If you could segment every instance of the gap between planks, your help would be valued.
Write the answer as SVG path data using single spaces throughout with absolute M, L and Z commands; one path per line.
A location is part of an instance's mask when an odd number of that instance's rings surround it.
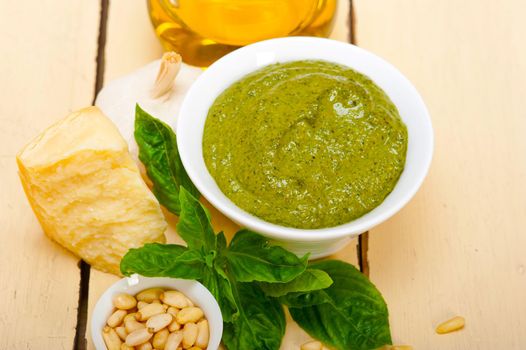
M 88 299 L 89 295 L 90 265 L 80 259 L 79 265 L 80 279 L 79 296 L 77 312 L 77 322 L 73 347 L 73 350 L 87 350 L 87 340 L 85 336 L 86 332 L 88 315 Z M 100 11 L 99 32 L 97 44 L 96 69 L 95 86 L 92 104 L 94 104 L 97 95 L 103 84 L 105 64 L 105 51 L 109 4 L 109 0 L 101 0 Z
M 369 236 L 369 232 L 367 231 L 358 236 L 357 251 L 357 258 L 360 270 L 363 274 L 369 277 L 369 265 L 368 256 Z M 348 40 L 352 45 L 357 45 L 356 34 L 356 13 L 353 6 L 353 1 L 349 0 L 349 12 L 348 16 L 349 26 L 348 24 L 349 30 Z

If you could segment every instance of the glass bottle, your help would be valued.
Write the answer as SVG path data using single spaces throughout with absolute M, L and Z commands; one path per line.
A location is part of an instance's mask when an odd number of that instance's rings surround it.
M 337 0 L 147 0 L 150 17 L 156 32 L 165 50 L 174 50 L 181 54 L 185 62 L 197 66 L 207 66 L 225 54 L 241 46 L 262 40 L 276 37 L 300 35 L 315 36 L 328 36 L 332 27 Z

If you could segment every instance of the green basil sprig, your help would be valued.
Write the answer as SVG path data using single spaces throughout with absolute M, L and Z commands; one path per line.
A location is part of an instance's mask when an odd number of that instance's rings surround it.
M 229 246 L 223 233 L 215 234 L 210 222 L 210 215 L 198 200 L 199 193 L 186 174 L 179 157 L 174 133 L 167 125 L 149 115 L 137 106 L 136 112 L 135 137 L 139 146 L 139 157 L 146 167 L 148 175 L 153 182 L 155 195 L 164 206 L 180 216 L 177 228 L 178 234 L 187 242 L 187 247 L 171 244 L 148 244 L 138 249 L 131 249 L 121 261 L 121 272 L 125 275 L 136 273 L 151 277 L 160 276 L 198 280 L 206 286 L 218 301 L 224 320 L 223 342 L 229 350 L 278 350 L 285 331 L 285 321 L 282 304 L 287 305 L 294 320 L 313 337 L 339 350 L 352 350 L 373 349 L 391 343 L 387 307 L 381 295 L 371 282 L 351 265 L 340 261 L 329 260 L 307 264 L 308 255 L 300 258 L 281 247 L 270 245 L 265 237 L 245 229 L 238 231 Z
M 167 125 L 161 121 L 153 117 L 136 104 L 135 127 L 134 136 L 139 148 L 139 158 L 146 168 L 147 174 L 154 184 L 153 193 L 162 205 L 166 207 L 169 211 L 177 215 L 180 213 L 179 190 L 181 186 L 188 190 L 192 195 L 198 198 L 199 193 L 188 176 L 182 164 L 177 147 L 176 136 L 172 129 Z
M 320 340 L 324 343 L 337 349 L 368 350 L 377 348 L 392 342 L 390 333 L 388 317 L 388 310 L 382 295 L 364 275 L 352 265 L 341 261 L 331 260 L 310 263 L 309 268 L 321 270 L 327 273 L 333 281 L 332 285 L 326 289 L 305 293 L 292 293 L 279 299 L 287 305 L 294 320 L 308 333 L 313 337 Z
M 307 257 L 299 258 L 294 254 L 280 247 L 269 245 L 268 240 L 256 233 L 246 230 L 239 231 L 234 237 L 231 244 L 227 246 L 225 236 L 221 233 L 215 236 L 206 208 L 182 186 L 179 198 L 181 209 L 181 214 L 177 229 L 181 237 L 187 241 L 188 247 L 176 245 L 148 244 L 138 249 L 131 249 L 121 261 L 121 272 L 125 275 L 136 273 L 146 276 L 165 276 L 196 279 L 205 285 L 214 296 L 220 305 L 225 323 L 223 341 L 229 350 L 255 349 L 270 350 L 278 349 L 285 331 L 285 320 L 282 306 L 277 299 L 266 295 L 257 283 L 250 281 L 287 283 L 300 275 L 305 271 L 307 264 Z

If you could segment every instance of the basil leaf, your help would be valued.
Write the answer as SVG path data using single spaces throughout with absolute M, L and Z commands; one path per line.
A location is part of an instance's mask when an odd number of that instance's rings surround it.
M 219 304 L 224 322 L 229 322 L 236 318 L 238 314 L 238 306 L 234 299 L 231 286 L 229 280 L 217 273 L 217 271 L 213 269 L 205 269 L 202 277 L 200 281 L 211 293 Z
M 307 268 L 303 273 L 291 281 L 286 283 L 261 283 L 260 285 L 265 294 L 272 297 L 280 297 L 295 292 L 309 292 L 324 289 L 330 286 L 333 282 L 329 275 L 325 272 L 321 270 Z
M 160 203 L 173 213 L 179 215 L 180 211 L 179 196 L 179 189 L 181 186 L 185 188 L 195 197 L 199 197 L 199 193 L 188 176 L 182 164 L 177 147 L 176 139 L 176 135 L 168 125 L 153 117 L 136 105 L 135 126 L 134 136 L 139 148 L 139 158 L 144 165 L 146 169 L 148 176 L 153 183 L 153 192 Z
M 198 250 L 204 248 L 205 251 L 216 250 L 216 236 L 210 221 L 210 214 L 204 206 L 183 187 L 180 188 L 179 200 L 181 208 L 181 214 L 176 228 L 177 232 L 186 243 L 190 249 L 196 249 Z
M 170 244 L 165 244 L 151 243 L 137 249 L 130 249 L 122 259 L 120 264 L 120 268 L 123 275 L 128 276 L 134 273 L 149 277 L 171 277 L 187 279 L 197 279 L 202 276 L 206 266 L 203 257 L 198 251 L 190 250 L 183 246 Z
M 308 255 L 300 259 L 294 254 L 278 246 L 271 246 L 266 238 L 258 234 L 248 230 L 241 230 L 237 232 L 226 251 L 225 255 L 229 263 L 230 271 L 238 282 L 250 282 L 254 281 L 267 282 L 289 282 L 305 271 Z
M 280 346 L 285 330 L 286 323 L 284 314 L 281 304 L 275 299 L 266 296 L 256 283 L 235 283 L 234 294 L 239 306 L 239 316 L 232 322 L 228 322 L 224 324 L 223 342 L 229 350 L 244 350 L 248 349 L 267 350 L 278 350 Z
M 294 320 L 310 335 L 328 345 L 341 350 L 367 350 L 377 348 L 392 342 L 390 333 L 387 307 L 381 295 L 371 282 L 359 271 L 352 265 L 337 260 L 328 260 L 310 264 L 311 268 L 324 270 L 332 279 L 333 283 L 330 287 L 323 290 L 312 292 L 313 300 L 320 304 L 302 307 L 297 304 L 288 308 Z M 310 293 L 304 293 L 303 297 Z

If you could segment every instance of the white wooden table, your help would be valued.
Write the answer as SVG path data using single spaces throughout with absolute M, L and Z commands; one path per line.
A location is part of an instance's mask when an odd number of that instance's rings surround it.
M 394 343 L 411 344 L 417 349 L 526 349 L 526 108 L 522 107 L 526 100 L 526 3 L 522 0 L 493 1 L 489 0 L 352 0 L 352 13 L 349 1 L 341 0 L 333 38 L 345 41 L 352 39 L 355 43 L 389 60 L 411 79 L 423 96 L 431 112 L 436 135 L 436 151 L 429 175 L 416 197 L 394 217 L 352 243 L 336 256 L 361 267 L 382 292 L 389 306 Z M 106 1 L 57 0 L 34 3 L 1 1 L 0 6 L 0 97 L 0 279 L 0 349 L 93 349 L 86 327 L 97 298 L 117 277 L 86 268 L 79 269 L 78 259 L 45 237 L 29 206 L 19 182 L 14 155 L 36 134 L 71 111 L 91 104 L 97 89 L 105 82 L 130 72 L 161 55 L 161 49 L 147 17 L 145 1 L 116 0 Z M 439 336 L 434 333 L 435 324 L 457 314 L 466 317 L 466 328 L 460 332 Z M 290 325 L 282 349 L 294 349 L 307 337 L 298 327 Z M 216 216 L 215 224 L 233 230 L 234 225 Z

